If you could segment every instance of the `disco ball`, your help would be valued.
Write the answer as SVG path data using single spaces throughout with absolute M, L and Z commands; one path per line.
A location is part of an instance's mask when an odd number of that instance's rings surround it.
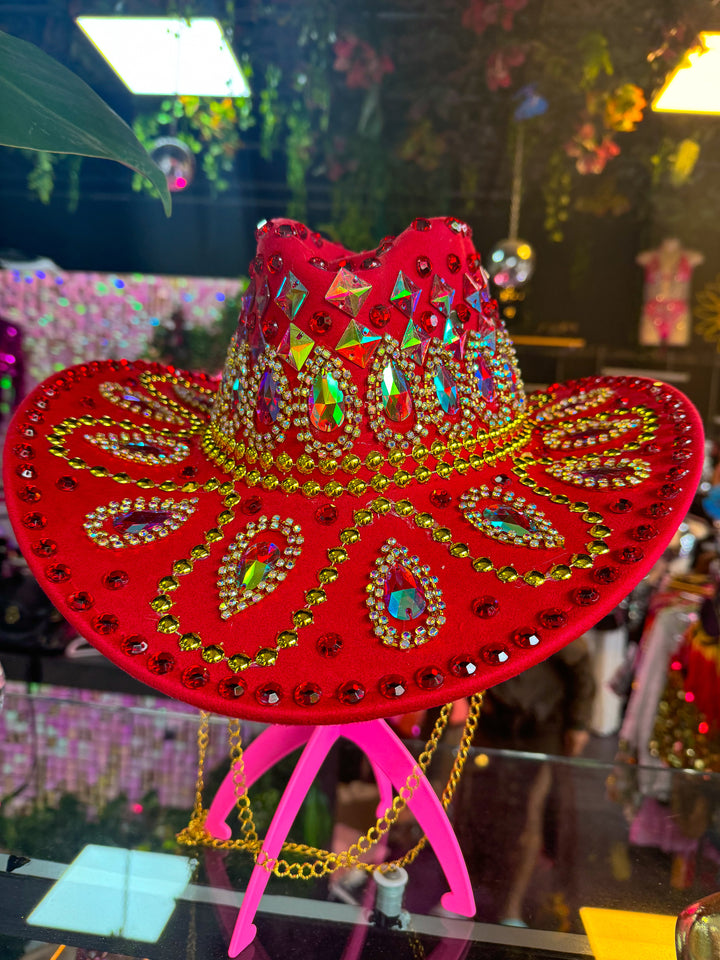
M 528 281 L 534 272 L 535 262 L 534 250 L 526 241 L 514 239 L 506 239 L 499 242 L 493 247 L 486 265 L 489 273 L 496 285 L 502 288 L 520 286 Z
M 195 170 L 195 161 L 192 152 L 184 142 L 174 137 L 158 138 L 150 147 L 150 156 L 164 174 L 170 191 L 178 192 L 189 186 L 193 179 Z

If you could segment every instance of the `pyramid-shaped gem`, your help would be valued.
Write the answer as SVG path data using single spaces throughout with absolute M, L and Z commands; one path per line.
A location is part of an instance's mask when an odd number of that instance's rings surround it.
M 406 378 L 403 373 L 395 363 L 391 361 L 384 366 L 381 375 L 381 390 L 384 410 L 388 418 L 396 422 L 404 421 L 412 413 L 412 401 Z
M 453 415 L 458 413 L 459 409 L 457 385 L 451 373 L 443 363 L 440 363 L 437 368 L 433 377 L 433 383 L 438 401 L 440 405 L 446 414 Z
M 427 603 L 425 593 L 419 581 L 410 569 L 402 564 L 396 563 L 390 570 L 384 583 L 383 598 L 388 614 L 395 619 L 406 621 L 416 619 L 424 612 Z
M 296 315 L 307 295 L 308 291 L 306 287 L 302 284 L 294 274 L 290 271 L 283 280 L 278 290 L 275 301 L 289 319 L 293 319 Z
M 430 300 L 431 304 L 445 317 L 449 316 L 455 294 L 455 289 L 444 281 L 439 275 L 435 274 L 432 286 Z
M 288 328 L 278 348 L 278 355 L 284 359 L 295 370 L 300 371 L 314 347 L 315 341 L 295 324 L 291 323 Z
M 336 351 L 361 367 L 367 367 L 381 339 L 380 335 L 373 332 L 366 327 L 359 325 L 355 320 L 351 320 L 339 341 L 336 347 Z
M 418 328 L 412 320 L 409 319 L 401 345 L 401 350 L 407 353 L 414 362 L 419 366 L 423 366 L 431 341 L 429 335 L 425 334 L 422 328 Z
M 258 317 L 261 318 L 265 310 L 270 299 L 270 293 L 267 280 L 264 277 L 262 283 L 257 285 L 254 302 L 254 309 Z
M 452 311 L 446 321 L 443 336 L 443 347 L 450 352 L 455 359 L 460 360 L 464 358 L 467 335 L 455 311 Z
M 345 410 L 344 395 L 336 378 L 328 370 L 321 370 L 315 377 L 312 382 L 308 403 L 309 418 L 312 426 L 324 432 L 330 432 L 341 426 L 345 418 Z
M 412 318 L 418 303 L 420 297 L 421 291 L 407 276 L 403 271 L 399 271 L 393 290 L 390 296 L 390 300 L 407 318 Z
M 467 304 L 479 312 L 482 310 L 482 303 L 489 301 L 489 294 L 487 285 L 481 274 L 478 274 L 474 277 L 466 273 L 463 278 L 463 296 Z
M 262 376 L 259 386 L 256 407 L 257 422 L 262 426 L 269 427 L 276 421 L 280 411 L 280 395 L 277 383 L 271 369 L 267 369 Z
M 325 296 L 326 300 L 352 317 L 356 317 L 372 288 L 371 284 L 362 280 L 350 270 L 341 268 L 336 275 Z

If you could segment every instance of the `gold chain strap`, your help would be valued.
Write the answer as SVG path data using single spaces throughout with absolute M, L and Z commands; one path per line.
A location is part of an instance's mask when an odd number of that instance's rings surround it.
M 220 840 L 211 836 L 205 828 L 206 813 L 202 805 L 205 760 L 209 738 L 209 713 L 202 712 L 198 735 L 198 771 L 193 812 L 190 823 L 177 837 L 179 844 L 195 846 L 207 846 L 217 849 L 240 849 L 248 851 L 263 868 L 277 876 L 301 879 L 320 877 L 343 868 L 354 867 L 370 872 L 377 870 L 384 872 L 408 865 L 413 862 L 426 843 L 425 835 L 403 857 L 377 865 L 363 862 L 360 857 L 378 843 L 394 824 L 409 802 L 431 762 L 448 721 L 452 705 L 447 703 L 441 710 L 426 746 L 391 805 L 372 827 L 345 851 L 335 853 L 303 844 L 284 842 L 282 851 L 314 859 L 299 863 L 272 859 L 262 849 L 262 842 L 258 839 L 246 786 L 239 720 L 229 720 L 228 729 L 231 766 L 241 837 L 233 840 Z M 441 799 L 445 810 L 451 802 L 460 779 L 478 722 L 483 696 L 480 692 L 472 697 L 460 744 Z

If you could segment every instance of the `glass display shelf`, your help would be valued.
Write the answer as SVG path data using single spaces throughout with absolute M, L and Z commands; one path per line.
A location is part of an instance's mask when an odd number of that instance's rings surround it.
M 353 869 L 307 882 L 271 877 L 256 919 L 258 937 L 242 958 L 356 958 L 516 960 L 593 957 L 580 914 L 583 907 L 675 916 L 688 904 L 720 888 L 720 776 L 677 770 L 619 767 L 596 758 L 571 759 L 475 747 L 448 812 L 465 856 L 478 910 L 473 920 L 449 915 L 439 905 L 447 886 L 433 851 L 426 847 L 409 867 L 401 927 L 384 927 L 373 913 L 376 885 L 368 872 Z M 0 715 L 0 960 L 75 960 L 95 951 L 141 958 L 223 958 L 253 861 L 246 852 L 181 847 L 174 838 L 188 820 L 195 794 L 197 713 L 186 706 L 157 697 L 9 683 Z M 347 743 L 334 748 L 293 825 L 291 840 L 342 850 L 375 821 L 378 794 L 363 756 Z M 298 754 L 266 774 L 250 792 L 259 835 L 263 835 Z M 206 808 L 228 767 L 227 721 L 212 717 L 205 792 Z M 408 813 L 391 828 L 382 858 L 398 857 L 418 840 L 419 827 Z M 428 772 L 433 786 L 442 791 L 460 731 L 451 727 Z M 242 725 L 246 743 L 262 728 Z M 599 741 L 595 753 L 612 753 L 612 743 Z M 408 744 L 417 755 L 423 744 Z

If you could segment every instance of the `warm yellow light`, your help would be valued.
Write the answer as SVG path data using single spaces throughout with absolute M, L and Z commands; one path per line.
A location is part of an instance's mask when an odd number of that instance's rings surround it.
M 517 256 L 521 259 L 525 260 L 529 259 L 532 255 L 532 249 L 529 244 L 521 243 L 517 248 Z
M 659 112 L 670 112 L 720 114 L 720 32 L 702 32 L 699 37 L 699 45 L 688 51 L 683 61 L 668 77 L 663 87 L 653 100 L 652 109 Z

